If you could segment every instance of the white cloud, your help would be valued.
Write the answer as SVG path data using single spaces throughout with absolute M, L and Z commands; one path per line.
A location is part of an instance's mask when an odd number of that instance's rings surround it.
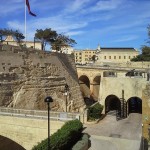
M 123 1 L 124 0 L 99 0 L 94 7 L 92 7 L 90 11 L 95 11 L 106 10 L 110 10 L 115 9 L 121 5 Z
M 64 34 L 71 36 L 78 35 L 85 33 L 84 32 L 84 31 L 71 31 Z
M 1 5 L 0 6 L 0 15 L 1 17 L 9 15 L 11 13 L 16 14 L 14 13 L 19 13 L 22 8 L 24 11 L 23 6 L 25 5 L 19 5 L 21 4 L 17 2 L 17 1 L 13 3 L 11 2 L 12 3 L 7 3 L 7 2 Z
M 129 36 L 123 37 L 120 38 L 112 41 L 113 42 L 123 42 L 135 40 L 139 38 L 138 36 L 134 35 L 131 36 L 130 34 Z
M 66 12 L 64 13 L 73 12 L 74 12 L 82 10 L 91 0 L 74 0 L 73 3 L 69 3 L 64 11 Z M 79 11 L 78 13 L 80 13 Z
M 37 19 L 36 17 L 35 19 L 28 21 L 27 19 L 27 28 L 28 38 L 30 39 L 34 37 L 34 33 L 36 32 L 36 29 L 40 29 L 51 28 L 52 30 L 56 30 L 59 33 L 67 33 L 69 36 L 74 35 L 80 34 L 83 32 L 78 30 L 88 25 L 87 23 L 83 21 L 77 22 L 73 22 L 66 19 L 63 19 L 62 16 L 57 16 L 55 17 L 41 18 Z M 22 22 L 22 23 L 15 20 L 16 21 L 8 21 L 7 25 L 8 25 L 9 28 L 16 29 L 20 30 L 23 34 L 24 32 L 24 22 Z M 78 31 L 73 31 L 73 30 L 77 30 Z

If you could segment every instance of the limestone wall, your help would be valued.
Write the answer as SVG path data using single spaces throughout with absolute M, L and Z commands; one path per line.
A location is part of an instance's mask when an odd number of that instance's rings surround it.
M 143 129 L 142 127 L 143 131 L 143 137 L 147 139 L 150 139 L 149 134 L 148 128 L 150 128 L 150 81 L 149 84 L 147 84 L 145 89 L 143 90 L 142 97 L 143 101 L 142 106 L 142 117 Z
M 122 77 L 116 77 L 118 78 L 112 77 L 103 77 L 101 81 L 100 89 L 99 94 L 100 103 L 104 105 L 105 105 L 105 101 L 106 97 L 110 95 L 114 95 L 118 97 L 118 98 L 122 98 L 122 90 L 124 90 L 124 97 L 126 101 L 130 98 L 133 97 L 138 97 L 142 99 L 142 91 L 145 87 L 148 81 L 146 81 L 146 78 L 138 78 Z
M 75 111 L 77 112 L 83 108 L 84 104 L 82 96 L 80 91 L 74 59 L 69 55 L 57 53 L 45 52 L 37 50 L 29 49 L 18 47 L 6 45 L 1 45 L 0 48 L 0 106 L 19 108 L 28 109 L 46 109 L 47 106 L 44 102 L 44 98 L 51 95 L 54 101 L 51 105 L 51 109 L 55 111 L 65 111 L 66 103 L 66 98 L 64 94 L 64 87 L 66 83 L 69 85 L 69 92 L 67 98 L 67 107 L 68 111 Z
M 0 135 L 8 138 L 12 140 L 17 143 L 23 147 L 27 150 L 31 150 L 34 145 L 38 145 L 36 144 L 47 138 L 48 130 L 47 124 L 47 120 L 26 118 L 15 117 L 5 116 L 0 116 Z M 64 123 L 65 122 L 57 121 L 52 121 L 51 119 L 50 124 L 50 134 L 52 134 L 62 127 L 62 126 Z

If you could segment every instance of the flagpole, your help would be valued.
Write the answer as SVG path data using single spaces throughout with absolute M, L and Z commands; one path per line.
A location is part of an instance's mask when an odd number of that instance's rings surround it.
M 26 12 L 26 0 L 25 1 L 25 44 L 26 46 L 27 36 L 27 29 L 26 24 L 27 26 L 26 17 L 27 19 Z

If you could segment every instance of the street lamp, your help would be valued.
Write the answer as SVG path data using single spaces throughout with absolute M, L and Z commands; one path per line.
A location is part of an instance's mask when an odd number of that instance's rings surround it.
M 47 103 L 48 107 L 48 150 L 50 150 L 50 129 L 49 118 L 50 114 L 49 116 L 50 106 L 50 102 L 54 102 L 53 101 L 52 97 L 49 96 L 45 98 L 44 101 L 45 102 Z
M 68 84 L 65 84 L 64 92 L 66 93 L 64 93 L 66 97 L 66 103 L 65 101 L 66 105 L 66 113 L 67 111 L 67 97 L 69 89 L 69 88 Z

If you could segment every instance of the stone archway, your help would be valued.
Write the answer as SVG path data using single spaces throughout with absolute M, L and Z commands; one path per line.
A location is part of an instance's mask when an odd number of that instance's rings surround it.
M 14 141 L 6 137 L 0 135 L 0 150 L 25 150 L 25 148 L 24 148 L 20 145 Z
M 79 77 L 79 81 L 80 87 L 83 97 L 89 97 L 90 99 L 90 93 L 91 95 L 90 88 L 90 82 L 89 78 L 85 75 L 83 75 Z
M 107 112 L 115 110 L 119 112 L 121 111 L 121 104 L 120 99 L 116 96 L 114 95 L 110 95 L 106 97 L 105 102 L 105 113 L 109 113 Z
M 130 98 L 129 98 L 127 102 L 128 103 L 127 107 L 128 105 L 128 114 L 133 113 L 138 113 L 142 114 L 142 100 L 140 98 L 136 97 L 132 97 Z
M 98 101 L 99 94 L 100 86 L 101 76 L 96 76 L 93 80 L 93 82 L 92 87 L 93 85 L 92 89 L 92 93 L 91 97 L 95 100 Z

